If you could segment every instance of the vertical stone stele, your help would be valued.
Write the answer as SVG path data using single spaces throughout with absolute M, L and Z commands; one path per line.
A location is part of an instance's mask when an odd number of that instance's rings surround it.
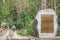
M 43 9 L 45 10 L 41 10 L 37 13 L 36 17 L 38 24 L 37 23 L 37 28 L 39 36 L 39 38 L 52 38 L 56 37 L 58 25 L 56 12 L 54 10 L 50 9 Z

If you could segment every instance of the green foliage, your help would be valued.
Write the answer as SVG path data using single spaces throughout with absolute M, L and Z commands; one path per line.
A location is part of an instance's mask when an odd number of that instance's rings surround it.
M 18 11 L 16 11 L 18 8 L 17 9 L 15 8 L 16 6 L 15 3 L 16 3 L 16 0 L 5 0 L 5 2 L 3 3 L 3 0 L 0 0 L 0 24 L 1 22 L 7 22 L 8 25 L 15 25 L 17 29 L 30 28 L 34 25 L 32 25 L 34 21 L 34 19 L 37 13 L 41 9 L 41 0 L 27 0 L 29 5 L 26 9 L 23 9 L 23 7 L 21 8 L 22 10 L 18 10 Z M 59 24 L 59 28 L 60 28 L 60 7 L 57 7 L 58 23 Z M 60 0 L 56 1 L 57 2 L 57 5 L 56 6 L 60 6 Z M 48 3 L 50 3 L 50 1 L 48 0 L 47 2 L 47 8 L 49 8 L 49 4 Z M 32 30 L 31 29 L 28 29 L 28 31 L 27 31 L 30 36 L 30 31 L 32 32 Z M 58 35 L 60 35 L 60 29 L 58 29 Z M 26 7 L 27 5 L 25 5 Z M 20 34 L 22 34 L 21 32 Z M 3 6 L 5 6 L 3 7 Z M 49 1 L 49 2 L 48 1 Z M 50 7 L 51 7 L 51 6 Z
M 58 21 L 58 26 L 59 24 L 58 29 L 57 36 L 60 36 L 60 2 L 59 4 L 60 0 L 58 0 L 56 4 L 57 4 L 56 7 L 57 5 L 57 9 Z
M 20 20 L 18 20 L 14 22 L 14 26 L 15 25 L 17 29 L 21 29 L 25 27 L 24 26 L 23 22 L 20 22 Z
M 1 10 L 3 9 L 3 13 L 2 14 L 2 10 L 1 13 L 0 19 L 1 18 L 0 22 L 2 22 L 3 21 L 8 23 L 8 25 L 14 25 L 19 29 L 25 28 L 29 28 L 33 26 L 32 25 L 34 21 L 35 16 L 38 10 L 39 10 L 39 6 L 40 2 L 39 4 L 40 1 L 39 0 L 36 2 L 35 0 L 33 3 L 33 0 L 28 0 L 30 7 L 29 9 L 25 10 L 23 8 L 23 11 L 19 13 L 15 11 L 12 11 L 17 9 L 15 8 L 14 8 L 16 1 L 17 0 L 6 0 L 3 5 L 1 5 L 0 9 L 2 7 L 2 9 Z M 4 6 L 4 10 L 3 7 L 2 6 L 5 5 Z M 21 11 L 20 9 L 19 11 Z M 38 3 L 37 4 L 37 2 L 38 2 Z M 36 5 L 35 6 L 35 4 L 36 4 Z M 12 7 L 12 8 L 11 9 L 11 7 Z
M 23 32 L 22 31 L 18 31 L 17 34 L 22 36 L 23 34 Z
M 30 17 L 27 12 L 23 11 L 22 12 L 20 15 L 20 17 L 21 18 L 17 19 L 18 20 L 14 22 L 14 23 L 18 29 L 27 28 L 31 27 L 33 23 L 33 21 Z M 19 19 L 20 19 L 20 20 L 19 21 Z
M 32 0 L 28 0 L 30 7 L 28 11 L 30 12 L 28 13 L 32 19 L 34 19 L 37 13 L 40 9 L 40 4 L 41 6 L 40 2 L 41 4 L 41 0 L 34 0 L 36 1 Z M 37 2 L 38 2 L 38 3 L 37 4 Z
M 27 29 L 27 35 L 30 35 L 31 37 L 32 33 L 32 29 Z
M 3 1 L 0 2 L 0 24 L 1 22 L 6 22 L 8 25 L 13 25 L 13 20 L 12 19 L 13 16 L 12 16 L 13 13 L 9 12 L 12 11 L 9 8 L 10 6 L 15 4 L 14 1 L 11 0 L 9 1 L 9 0 L 5 0 L 4 4 Z M 12 2 L 10 3 L 10 2 Z M 11 4 L 12 3 L 12 4 Z M 14 4 L 13 4 L 14 3 Z
M 60 27 L 59 25 L 57 36 L 60 36 Z
M 17 32 L 18 35 L 22 35 L 23 37 L 23 35 L 28 36 L 32 36 L 32 29 L 30 27 L 29 29 L 25 29 L 19 30 Z M 26 30 L 26 31 L 25 32 L 25 30 Z

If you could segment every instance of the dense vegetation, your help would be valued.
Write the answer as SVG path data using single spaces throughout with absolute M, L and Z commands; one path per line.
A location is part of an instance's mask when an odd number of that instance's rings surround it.
M 19 1 L 18 0 L 5 0 L 5 2 L 3 2 L 3 0 L 0 0 L 0 25 L 2 22 L 6 22 L 11 27 L 12 25 L 15 25 L 17 29 L 21 29 L 24 28 L 24 29 L 31 28 L 33 26 L 34 20 L 37 13 L 41 9 L 41 0 L 25 0 L 25 1 L 19 0 Z M 58 22 L 60 24 L 60 19 L 59 18 L 60 18 L 60 14 L 59 13 L 60 13 L 59 9 L 60 10 L 60 4 L 59 4 L 60 0 L 56 1 L 57 11 L 56 11 L 58 16 Z M 53 5 L 53 2 L 51 0 L 47 0 L 47 8 L 51 8 L 54 9 L 54 5 Z M 60 25 L 59 24 L 58 35 L 60 35 Z M 28 34 L 30 34 L 29 32 Z M 51 3 L 52 3 L 52 6 Z M 19 2 L 19 1 L 21 1 Z M 19 5 L 19 4 L 21 4 Z M 22 3 L 21 2 L 22 2 Z M 17 5 L 18 4 L 18 5 Z

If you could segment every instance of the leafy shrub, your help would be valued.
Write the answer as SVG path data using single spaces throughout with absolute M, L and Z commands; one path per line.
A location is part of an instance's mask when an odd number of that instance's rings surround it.
M 20 15 L 19 19 L 18 19 L 14 23 L 15 24 L 17 29 L 23 29 L 23 28 L 28 28 L 32 26 L 33 23 L 33 20 L 30 17 L 26 11 L 22 11 L 22 13 Z M 20 19 L 20 20 L 19 20 Z
M 32 35 L 32 29 L 27 29 L 27 35 Z
M 17 34 L 19 35 L 23 35 L 23 32 L 22 31 L 18 31 Z

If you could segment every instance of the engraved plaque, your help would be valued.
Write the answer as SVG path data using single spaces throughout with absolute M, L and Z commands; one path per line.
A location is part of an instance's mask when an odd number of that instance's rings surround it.
M 54 31 L 54 15 L 48 14 L 42 14 L 41 17 L 41 33 L 53 33 Z

